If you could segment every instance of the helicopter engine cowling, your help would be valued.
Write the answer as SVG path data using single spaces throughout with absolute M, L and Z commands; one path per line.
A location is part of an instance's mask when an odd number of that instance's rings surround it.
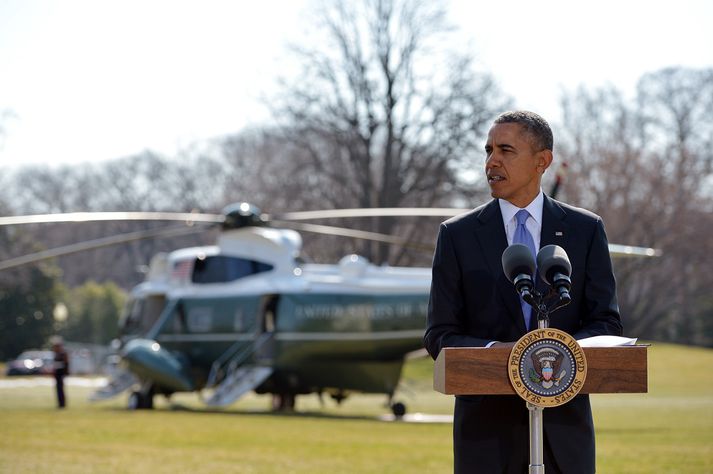
M 196 389 L 182 362 L 170 352 L 163 348 L 156 341 L 147 339 L 132 339 L 127 343 L 122 352 L 122 358 L 128 365 L 130 371 L 142 379 L 151 381 L 160 387 L 174 391 L 192 391 Z
M 223 230 L 239 229 L 245 227 L 266 226 L 267 222 L 263 219 L 262 214 L 259 208 L 249 203 L 243 202 L 227 205 L 222 211 L 225 219 L 222 225 Z

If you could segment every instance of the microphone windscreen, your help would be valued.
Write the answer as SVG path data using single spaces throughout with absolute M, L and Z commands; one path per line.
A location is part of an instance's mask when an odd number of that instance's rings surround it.
M 511 283 L 514 279 L 514 278 L 521 274 L 526 274 L 532 277 L 535 271 L 535 259 L 527 246 L 522 244 L 513 244 L 506 248 L 502 255 L 502 265 L 505 275 Z
M 567 253 L 562 247 L 555 245 L 547 245 L 538 252 L 537 259 L 537 268 L 542 279 L 546 282 L 551 285 L 555 274 L 558 273 L 565 275 L 568 277 L 571 275 L 571 265 Z

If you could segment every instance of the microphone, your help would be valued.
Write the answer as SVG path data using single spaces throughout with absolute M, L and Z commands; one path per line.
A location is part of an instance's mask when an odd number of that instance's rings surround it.
M 521 298 L 532 305 L 535 304 L 533 293 L 534 289 L 533 275 L 535 274 L 535 260 L 530 250 L 526 245 L 520 244 L 514 244 L 507 247 L 502 255 L 502 265 L 504 273 L 508 280 L 514 284 L 516 290 Z
M 571 272 L 571 265 L 567 253 L 562 247 L 555 245 L 547 245 L 538 252 L 537 259 L 537 268 L 542 279 L 556 291 L 559 296 L 561 301 L 568 303 L 572 300 L 569 292 L 571 289 L 571 282 L 570 278 Z

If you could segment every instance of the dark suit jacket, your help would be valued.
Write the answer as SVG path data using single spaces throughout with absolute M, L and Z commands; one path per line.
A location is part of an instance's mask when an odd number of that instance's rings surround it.
M 514 342 L 526 333 L 518 295 L 503 273 L 501 259 L 507 240 L 498 203 L 494 200 L 470 212 L 453 218 L 441 224 L 433 262 L 433 271 L 427 326 L 424 338 L 425 346 L 434 360 L 443 347 L 481 347 L 492 341 Z M 566 251 L 572 265 L 572 303 L 550 315 L 550 327 L 559 328 L 578 339 L 603 334 L 620 335 L 622 331 L 607 239 L 601 219 L 593 213 L 544 197 L 540 247 L 555 243 Z M 525 402 L 517 396 L 470 396 L 456 398 L 454 418 L 455 472 L 523 472 L 528 463 L 528 417 Z M 580 395 L 566 405 L 544 410 L 545 465 L 548 472 L 594 473 L 594 433 L 588 396 Z

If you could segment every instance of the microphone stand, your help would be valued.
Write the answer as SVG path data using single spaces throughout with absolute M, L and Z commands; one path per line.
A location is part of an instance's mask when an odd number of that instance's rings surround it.
M 529 413 L 529 429 L 530 433 L 529 440 L 530 459 L 529 470 L 529 474 L 545 474 L 543 454 L 543 413 L 544 407 L 534 405 L 529 402 L 525 402 Z M 568 293 L 558 295 L 548 303 L 545 300 L 545 295 L 533 289 L 533 295 L 525 300 L 537 311 L 538 330 L 549 328 L 549 314 L 565 306 L 572 301 Z

